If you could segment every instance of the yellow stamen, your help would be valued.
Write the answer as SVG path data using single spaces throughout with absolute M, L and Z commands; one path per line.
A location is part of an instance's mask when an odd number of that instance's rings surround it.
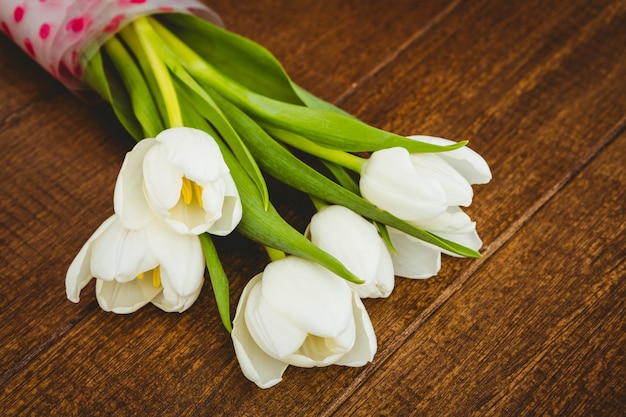
M 195 191 L 195 195 L 198 203 L 201 208 L 203 208 L 202 194 L 203 190 L 202 186 L 201 186 L 195 182 L 192 182 L 194 191 Z
M 192 185 L 190 180 L 183 176 L 182 181 L 181 195 L 185 204 L 189 205 L 192 199 L 193 195 L 193 190 Z
M 197 203 L 201 208 L 203 207 L 202 196 L 203 188 L 194 181 L 192 181 L 187 178 L 183 176 L 182 180 L 181 195 L 182 200 L 185 204 L 190 205 L 195 199 Z
M 160 271 L 160 265 L 157 265 L 153 270 L 152 278 L 152 282 L 154 287 L 157 288 L 161 286 Z
M 151 271 L 152 273 L 152 283 L 155 288 L 159 288 L 161 286 L 160 271 L 160 265 L 158 265 Z M 143 273 L 139 273 L 136 277 L 138 279 L 143 279 L 145 275 L 145 272 L 141 272 Z

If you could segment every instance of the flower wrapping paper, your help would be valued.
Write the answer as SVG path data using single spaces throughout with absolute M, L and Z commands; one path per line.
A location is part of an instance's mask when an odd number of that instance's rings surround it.
M 23 49 L 47 71 L 64 84 L 67 88 L 76 93 L 91 90 L 81 82 L 82 69 L 105 41 L 128 23 L 138 17 L 158 13 L 191 13 L 217 24 L 222 24 L 219 16 L 205 5 L 197 0 L 14 0 L 1 0 L 0 5 L 0 27 L 4 33 Z

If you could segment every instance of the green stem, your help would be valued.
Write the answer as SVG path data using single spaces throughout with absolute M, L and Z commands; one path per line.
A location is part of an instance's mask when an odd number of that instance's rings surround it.
M 308 195 L 311 200 L 317 212 L 318 211 L 319 211 L 325 207 L 329 206 L 329 204 L 325 201 L 322 199 L 312 195 Z
M 362 158 L 350 153 L 324 147 L 313 142 L 300 135 L 285 130 L 266 127 L 266 130 L 282 142 L 292 146 L 309 154 L 334 163 L 357 173 L 361 172 L 366 159 Z
M 282 251 L 268 246 L 265 246 L 266 251 L 271 261 L 276 261 L 285 258 L 286 256 L 285 252 Z
M 244 88 L 226 78 L 219 73 L 191 48 L 156 20 L 148 17 L 143 19 L 149 19 L 151 26 L 171 49 L 175 51 L 180 60 L 189 71 L 191 73 L 202 79 L 215 79 L 215 87 L 223 86 L 227 85 L 232 88 L 244 91 Z
M 166 65 L 159 57 L 151 43 L 159 38 L 157 34 L 146 17 L 140 17 L 133 22 L 132 25 L 145 51 L 164 100 L 170 127 L 178 127 L 183 126 L 183 118 L 180 109 L 179 103 L 174 84 L 171 78 Z

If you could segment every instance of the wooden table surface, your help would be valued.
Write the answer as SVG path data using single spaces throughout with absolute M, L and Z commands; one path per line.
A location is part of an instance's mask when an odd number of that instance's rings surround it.
M 101 311 L 90 283 L 78 305 L 65 300 L 64 275 L 71 260 L 96 227 L 112 213 L 112 191 L 122 159 L 133 143 L 105 104 L 87 105 L 73 96 L 4 36 L 0 36 L 0 359 L 0 415 L 284 416 L 518 415 L 621 416 L 626 408 L 626 51 L 626 2 L 605 0 L 540 1 L 448 0 L 339 1 L 211 0 L 211 4 L 231 30 L 259 42 L 275 54 L 296 82 L 371 124 L 401 134 L 423 134 L 466 140 L 489 161 L 494 177 L 491 184 L 475 187 L 475 200 L 467 212 L 476 220 L 484 243 L 482 260 L 445 258 L 439 276 L 426 280 L 396 279 L 396 289 L 388 299 L 364 301 L 379 339 L 374 362 L 364 367 L 289 368 L 278 386 L 262 391 L 241 374 L 229 336 L 221 326 L 208 281 L 197 303 L 184 314 L 166 314 L 151 306 L 126 316 Z M 235 305 L 246 282 L 269 262 L 260 247 L 239 237 L 217 243 L 231 281 L 231 302 Z M 287 218 L 302 229 L 313 210 L 297 193 L 280 188 L 275 197 Z

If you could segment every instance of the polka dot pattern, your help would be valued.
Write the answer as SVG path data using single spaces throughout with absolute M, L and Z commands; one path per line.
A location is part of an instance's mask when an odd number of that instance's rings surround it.
M 88 89 L 81 81 L 83 69 L 89 60 L 106 40 L 129 22 L 138 17 L 155 13 L 193 13 L 205 19 L 221 25 L 220 17 L 198 0 L 0 0 L 0 30 L 22 48 L 44 68 L 63 83 L 71 90 L 77 93 Z

